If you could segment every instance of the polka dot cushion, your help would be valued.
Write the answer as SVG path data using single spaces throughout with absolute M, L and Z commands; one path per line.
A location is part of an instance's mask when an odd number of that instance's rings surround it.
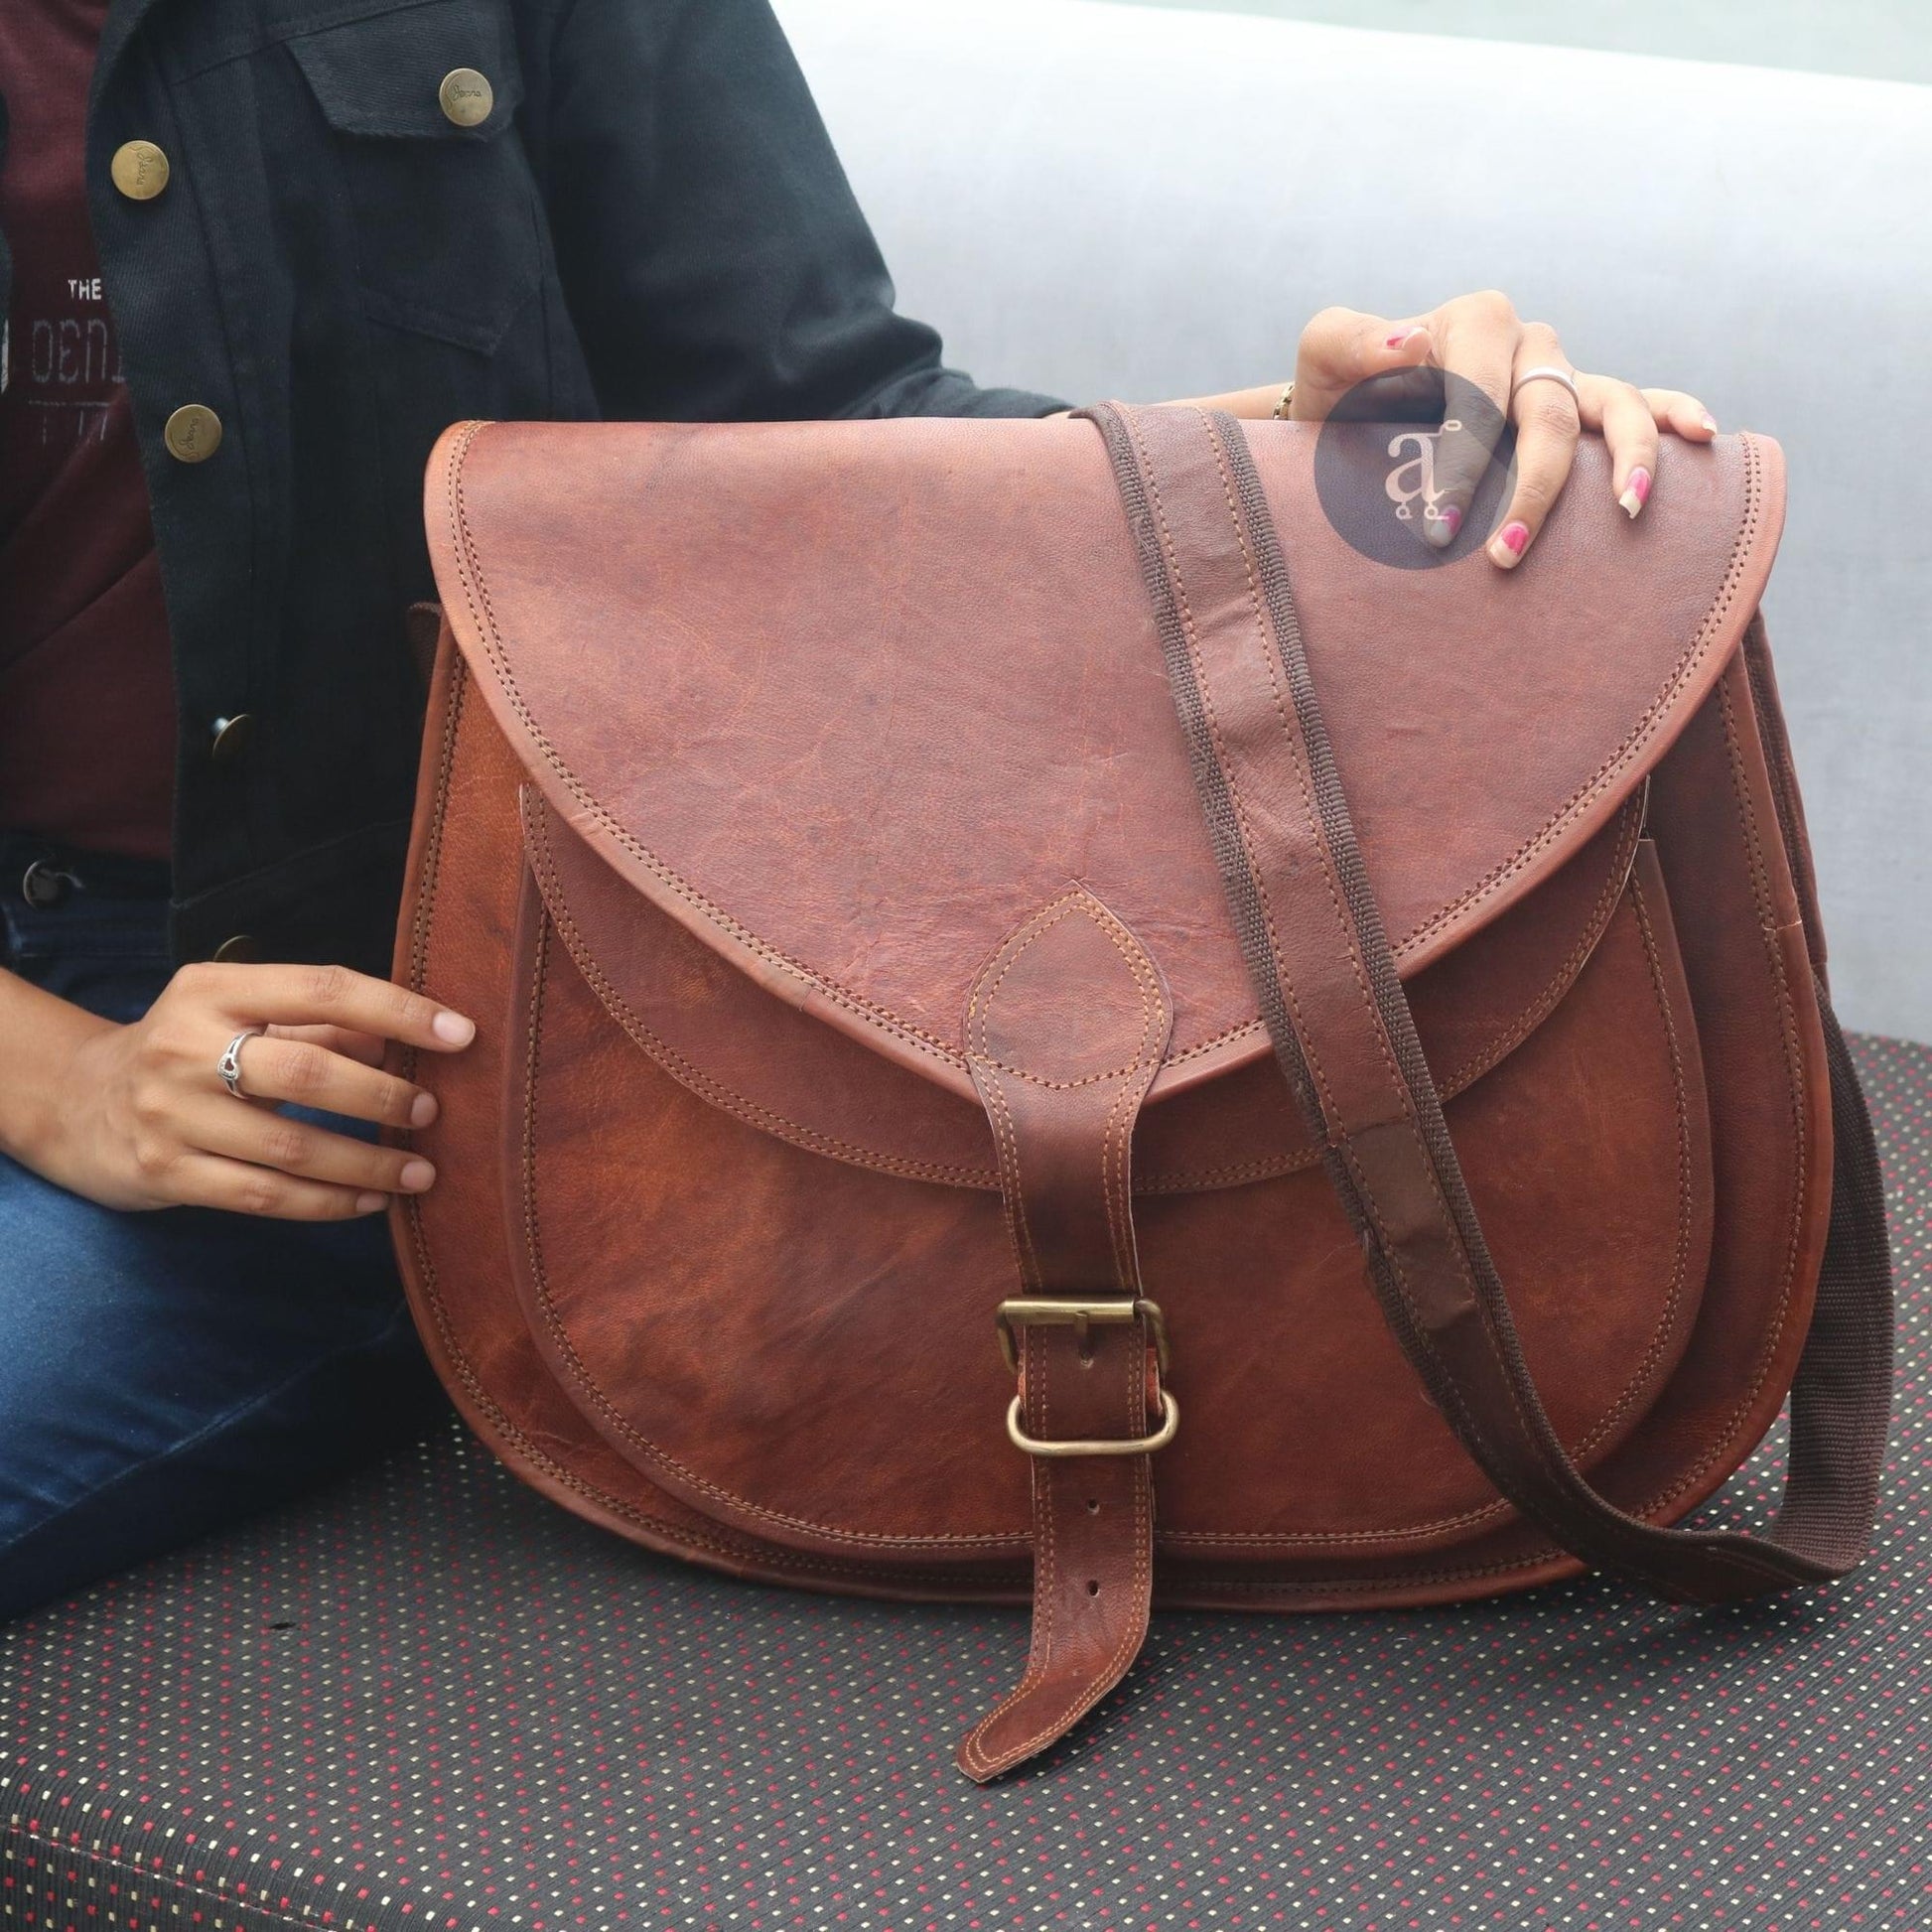
M 1165 1616 L 1126 1691 L 1039 1772 L 982 1791 L 951 1769 L 951 1742 L 1008 1683 L 1025 1643 L 1022 1612 L 846 1602 L 738 1584 L 639 1553 L 542 1502 L 454 1429 L 339 1488 L 0 1631 L 0 1922 L 55 1932 L 255 1928 L 1317 1928 L 1835 1929 L 1932 1926 L 1932 1532 L 1927 1509 L 1932 1452 L 1932 1048 L 1859 1044 L 1892 1187 L 1902 1310 L 1898 1416 L 1878 1548 L 1852 1582 L 1733 1611 L 1682 1612 L 1600 1580 L 1461 1609 L 1317 1617 Z M 1711 1520 L 1761 1521 L 1775 1493 L 1775 1443 L 1712 1506 Z

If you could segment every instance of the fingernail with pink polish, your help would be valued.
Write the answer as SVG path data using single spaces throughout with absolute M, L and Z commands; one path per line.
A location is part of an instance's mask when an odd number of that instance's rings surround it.
M 1441 549 L 1448 548 L 1454 540 L 1459 530 L 1463 513 L 1459 507 L 1452 503 L 1441 506 L 1435 517 L 1424 519 L 1424 532 L 1426 539 L 1432 546 Z
M 1707 412 L 1701 418 L 1702 427 L 1713 435 L 1719 434 L 1719 426 L 1714 417 Z
M 1422 325 L 1416 325 L 1399 331 L 1387 338 L 1385 345 L 1392 349 L 1401 347 L 1423 333 Z
M 1651 485 L 1650 472 L 1639 465 L 1631 471 L 1624 490 L 1618 499 L 1619 505 L 1630 518 L 1635 518 L 1647 500 Z
M 1503 527 L 1491 544 L 1491 553 L 1497 561 L 1512 564 L 1520 558 L 1529 538 L 1528 526 L 1520 520 L 1513 520 Z

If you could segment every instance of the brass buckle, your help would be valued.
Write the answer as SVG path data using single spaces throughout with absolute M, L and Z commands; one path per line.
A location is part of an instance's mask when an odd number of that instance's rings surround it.
M 1020 1372 L 1015 1327 L 1036 1324 L 1076 1326 L 1078 1343 L 1084 1348 L 1088 1323 L 1124 1323 L 1144 1318 L 1153 1332 L 1159 1365 L 1164 1375 L 1169 1369 L 1169 1347 L 1163 1312 L 1157 1304 L 1146 1298 L 1097 1302 L 1015 1297 L 1000 1304 L 996 1311 L 996 1324 L 1003 1355 L 1011 1372 Z
M 1154 1337 L 1158 1362 L 1164 1375 L 1169 1367 L 1169 1345 L 1162 1309 L 1150 1299 L 1087 1301 L 1018 1298 L 1002 1302 L 996 1312 L 996 1325 L 1004 1357 L 1011 1372 L 1020 1372 L 1016 1328 L 1034 1324 L 1074 1325 L 1082 1347 L 1090 1323 L 1125 1323 L 1144 1318 Z M 1169 1389 L 1161 1388 L 1162 1418 L 1158 1429 L 1141 1438 L 1125 1440 L 1048 1440 L 1032 1438 L 1022 1427 L 1023 1399 L 1016 1393 L 1006 1417 L 1009 1439 L 1028 1454 L 1049 1457 L 1144 1454 L 1163 1449 L 1175 1437 L 1178 1421 L 1177 1405 Z

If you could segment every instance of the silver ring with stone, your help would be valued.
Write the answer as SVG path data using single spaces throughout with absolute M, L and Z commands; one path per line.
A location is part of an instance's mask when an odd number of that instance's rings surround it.
M 248 1038 L 264 1035 L 265 1028 L 251 1027 L 241 1031 L 228 1042 L 219 1059 L 218 1070 L 221 1079 L 229 1094 L 239 1099 L 245 1098 L 240 1085 L 241 1070 L 239 1056 L 241 1048 Z

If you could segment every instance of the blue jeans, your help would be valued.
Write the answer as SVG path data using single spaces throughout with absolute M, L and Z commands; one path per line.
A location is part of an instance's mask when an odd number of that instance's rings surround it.
M 421 1433 L 449 1409 L 422 1352 L 400 1287 L 383 1216 L 329 1224 L 279 1222 L 191 1207 L 133 1214 L 106 1208 L 60 1188 L 0 1155 L 0 1618 L 9 1617 L 272 1503 Z M 0 835 L 0 934 L 8 968 L 50 991 L 117 1022 L 138 1018 L 168 982 L 166 867 L 60 853 L 36 880 L 55 903 L 31 903 L 23 878 L 46 842 Z

